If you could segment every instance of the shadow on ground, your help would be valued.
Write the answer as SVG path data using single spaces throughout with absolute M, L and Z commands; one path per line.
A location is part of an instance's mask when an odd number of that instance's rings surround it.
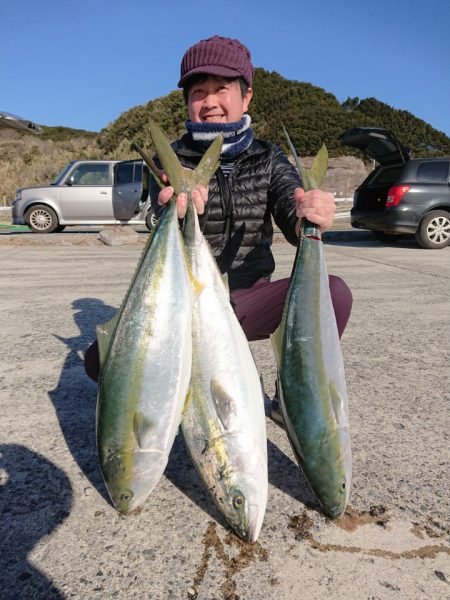
M 27 556 L 40 539 L 48 535 L 64 521 L 70 513 L 73 500 L 73 492 L 69 479 L 62 470 L 42 456 L 20 445 L 3 443 L 0 448 L 0 597 L 4 600 L 31 599 L 64 599 L 63 595 L 44 574 L 30 564 Z
M 74 301 L 72 305 L 74 312 L 74 319 L 79 329 L 80 334 L 71 338 L 64 338 L 56 336 L 69 350 L 61 372 L 57 387 L 48 392 L 56 413 L 64 438 L 71 454 L 81 470 L 96 490 L 108 501 L 108 497 L 102 478 L 98 463 L 96 444 L 96 403 L 97 387 L 95 383 L 89 379 L 85 373 L 82 355 L 90 344 L 96 339 L 95 328 L 97 324 L 105 322 L 112 318 L 118 310 L 98 299 L 92 298 L 82 298 Z

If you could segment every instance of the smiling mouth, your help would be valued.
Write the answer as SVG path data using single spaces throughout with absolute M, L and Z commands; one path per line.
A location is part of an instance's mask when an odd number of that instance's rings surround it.
M 209 115 L 202 115 L 201 117 L 202 121 L 221 121 L 224 117 L 224 115 L 222 114 L 213 114 Z

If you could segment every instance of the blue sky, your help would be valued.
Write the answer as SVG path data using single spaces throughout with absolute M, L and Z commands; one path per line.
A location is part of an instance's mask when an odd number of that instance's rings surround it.
M 20 115 L 46 125 L 61 125 L 98 131 L 130 108 L 166 94 L 177 87 L 180 59 L 187 47 L 199 40 L 216 34 L 238 38 L 251 49 L 254 65 L 276 71 L 287 78 L 312 83 L 332 93 L 342 102 L 347 96 L 374 97 L 396 108 L 408 110 L 450 136 L 450 0 L 249 0 L 214 2 L 181 0 L 0 0 L 0 110 Z

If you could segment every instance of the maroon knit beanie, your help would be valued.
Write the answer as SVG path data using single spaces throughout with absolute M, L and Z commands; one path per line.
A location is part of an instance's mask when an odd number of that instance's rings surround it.
M 198 73 L 226 77 L 237 77 L 242 76 L 251 88 L 253 76 L 253 68 L 250 51 L 238 39 L 226 38 L 217 35 L 208 39 L 202 40 L 188 49 L 184 55 L 181 63 L 179 87 L 183 87 L 188 78 Z

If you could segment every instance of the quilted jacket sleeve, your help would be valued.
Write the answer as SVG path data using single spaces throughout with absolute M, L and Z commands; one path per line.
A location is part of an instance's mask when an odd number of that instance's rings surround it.
M 296 204 L 293 196 L 295 188 L 302 187 L 302 182 L 295 168 L 289 161 L 280 148 L 274 145 L 272 165 L 272 175 L 268 195 L 270 209 L 276 224 L 290 243 L 296 245 L 298 240 L 295 230 L 295 225 L 297 220 L 296 213 Z

